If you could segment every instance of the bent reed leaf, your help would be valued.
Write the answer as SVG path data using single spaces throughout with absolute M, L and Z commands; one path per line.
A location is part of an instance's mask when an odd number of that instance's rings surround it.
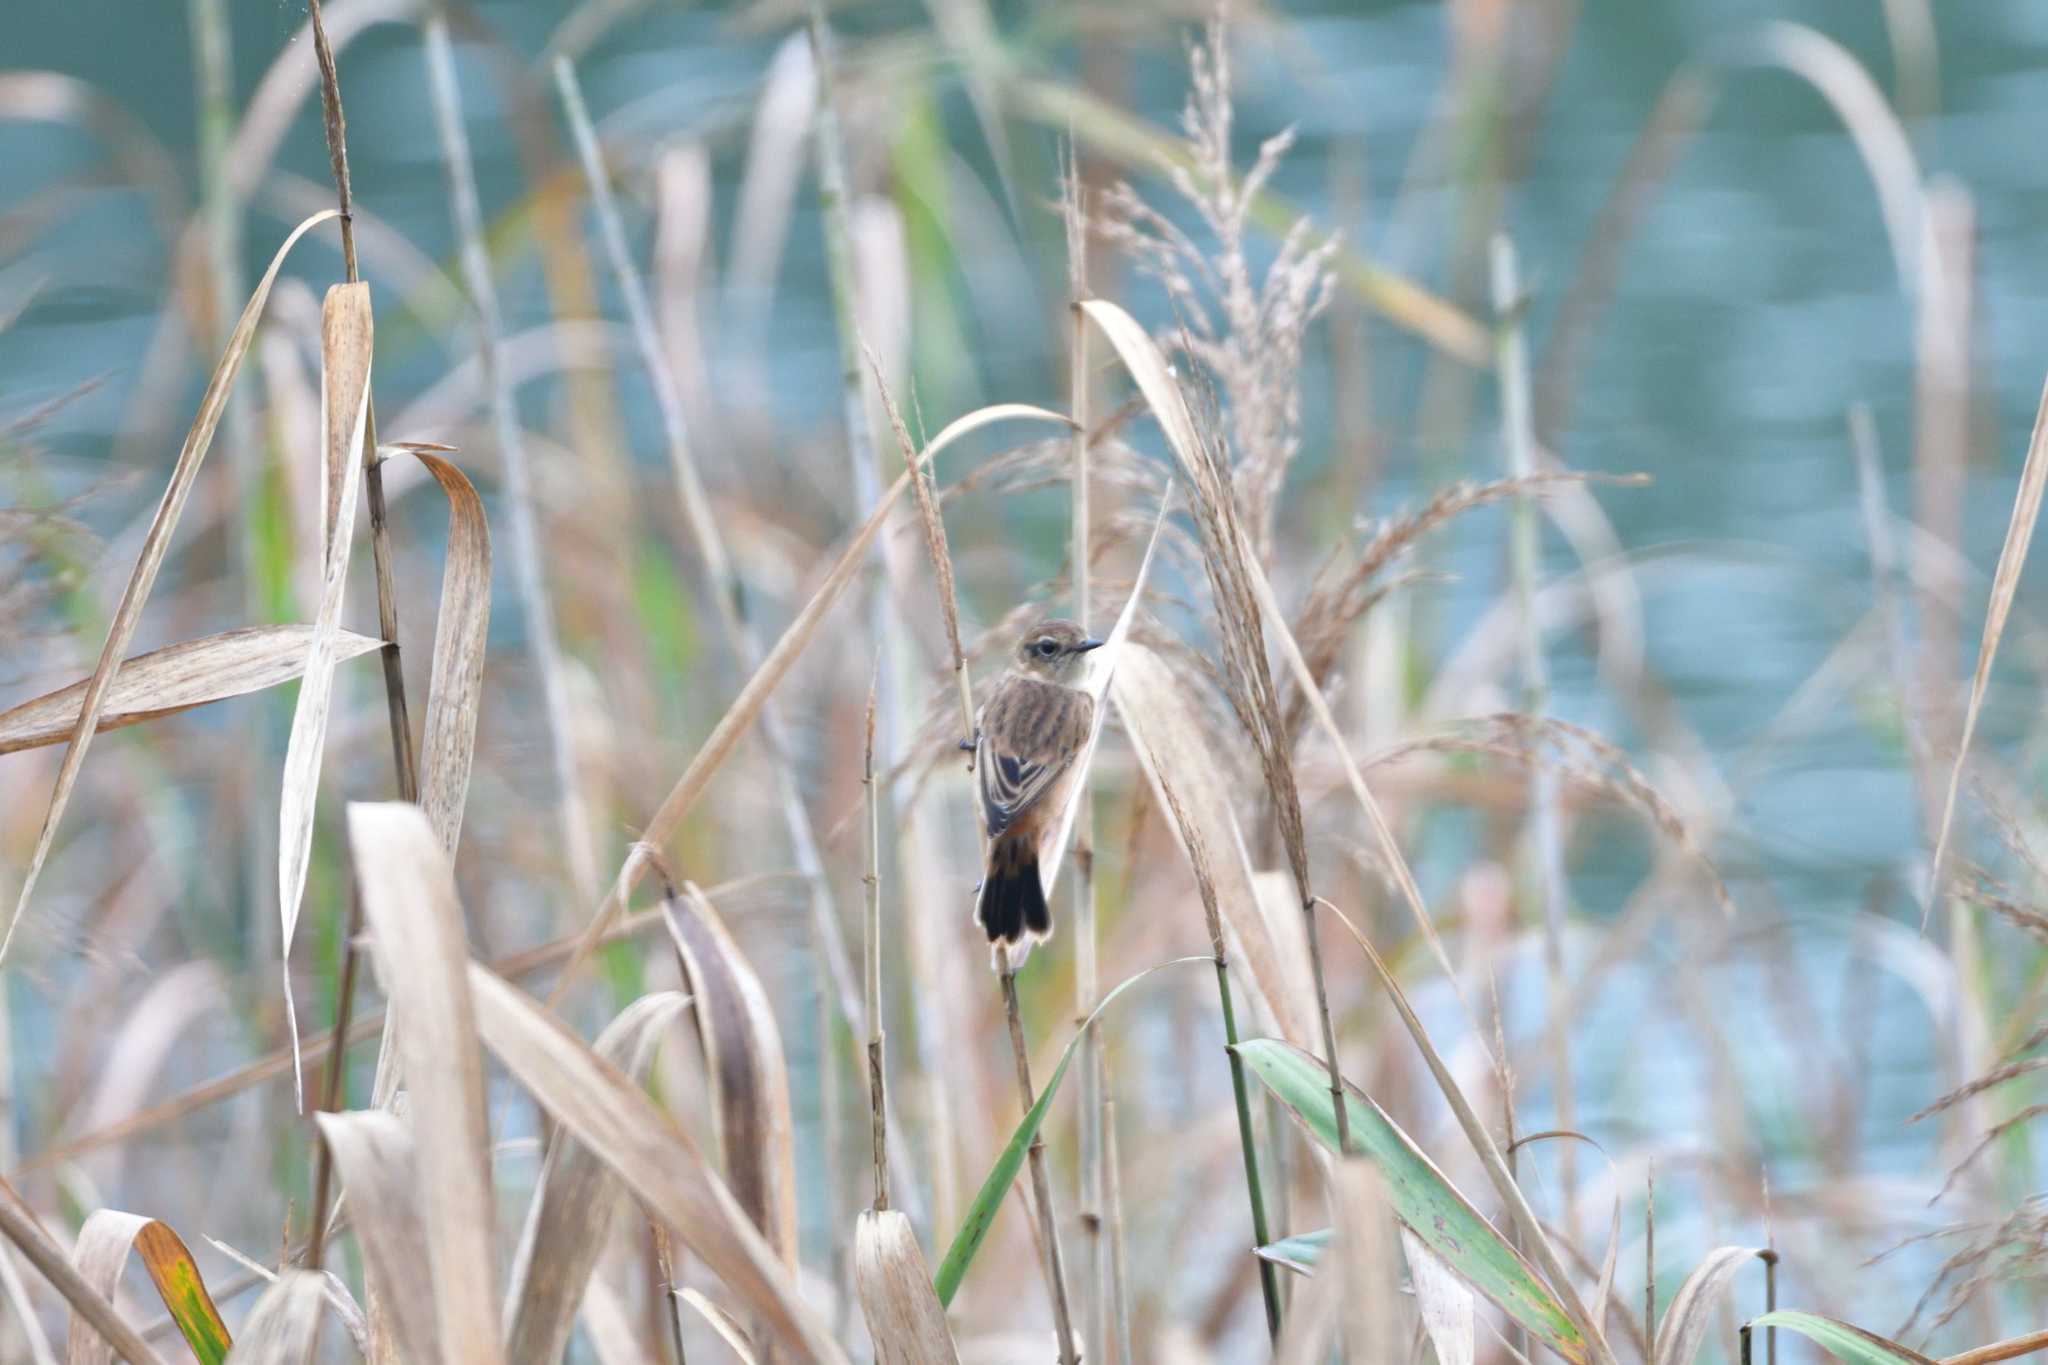
M 1736 1273 L 1763 1253 L 1761 1248 L 1722 1245 L 1709 1252 L 1685 1279 L 1658 1327 L 1652 1356 L 1654 1365 L 1691 1365 L 1704 1340 L 1712 1318 Z
M 4 961 L 29 905 L 100 716 L 120 660 L 127 651 L 166 554 L 171 538 L 226 407 L 227 399 L 283 261 L 297 242 L 314 227 L 339 215 L 337 210 L 324 210 L 301 221 L 278 248 L 237 323 L 202 398 L 197 415 L 176 460 L 163 499 L 152 517 L 135 567 L 123 591 L 84 697 L 16 902 L 0 940 L 0 963 Z
M 767 991 L 701 890 L 687 883 L 680 894 L 665 897 L 664 915 L 690 994 L 711 1093 L 711 1107 L 727 1185 L 793 1275 L 798 1269 L 795 1149 L 788 1066 Z
M 471 964 L 469 975 L 476 1011 L 476 1027 L 486 1046 L 564 1129 L 598 1153 L 653 1216 L 733 1291 L 753 1315 L 803 1359 L 845 1365 L 846 1358 L 818 1313 L 803 1300 L 789 1272 L 686 1133 L 627 1078 L 523 993 L 479 964 Z
M 324 445 L 323 485 L 328 516 L 323 543 L 321 595 L 285 755 L 279 805 L 278 881 L 283 989 L 288 1033 L 295 1053 L 294 1097 L 303 1113 L 302 1066 L 297 1065 L 299 1038 L 290 979 L 290 957 L 310 860 L 314 813 L 332 697 L 334 649 L 346 579 L 363 461 L 360 457 L 369 409 L 373 332 L 369 285 L 357 283 L 331 286 L 323 303 L 321 404 Z
M 168 716 L 222 700 L 258 692 L 299 677 L 304 670 L 315 628 L 308 623 L 243 627 L 161 647 L 121 662 L 103 698 L 95 728 L 98 734 Z M 0 755 L 62 742 L 73 737 L 91 679 L 83 679 L 0 712 Z M 333 656 L 338 663 L 381 648 L 380 640 L 343 630 L 336 633 Z
M 568 1344 L 577 1314 L 617 1213 L 625 1201 L 625 1186 L 597 1152 L 559 1128 L 550 1146 L 516 1255 L 507 1297 L 507 1354 L 512 1361 L 560 1361 Z M 603 1030 L 592 1047 L 596 1054 L 637 1082 L 643 1081 L 663 1036 L 690 998 L 677 992 L 659 992 L 634 1000 Z
M 381 1309 L 380 1325 L 394 1340 L 398 1356 L 411 1365 L 440 1365 L 443 1359 L 436 1326 L 434 1280 L 417 1172 L 416 1147 L 411 1129 L 398 1116 L 375 1110 L 314 1115 L 348 1196 L 353 1232 L 361 1252 L 371 1301 Z
M 1352 1147 L 1381 1171 L 1394 1212 L 1424 1243 L 1462 1277 L 1563 1358 L 1581 1365 L 1589 1359 L 1586 1337 L 1535 1271 L 1419 1148 L 1368 1096 L 1346 1081 Z M 1332 1154 L 1339 1151 L 1326 1065 L 1306 1051 L 1277 1039 L 1254 1039 L 1239 1044 L 1236 1050 L 1251 1070 L 1314 1139 Z M 1301 1253 L 1299 1241 L 1289 1254 Z
M 1132 975 L 1105 994 L 1093 1011 L 1080 1023 L 1043 1088 L 1006 1143 L 973 1200 L 934 1280 L 940 1304 L 949 1306 L 965 1274 L 1000 1211 L 1021 1166 L 1090 1024 L 1099 1019 L 1113 1001 L 1149 976 L 1173 966 L 1214 961 L 1206 955 L 1171 959 Z
M 868 1210 L 857 1216 L 854 1255 L 854 1280 L 878 1365 L 957 1365 L 959 1356 L 914 1230 L 901 1210 Z
M 287 1269 L 268 1287 L 254 1306 L 228 1359 L 228 1365 L 304 1365 L 311 1360 L 327 1295 L 325 1279 L 320 1273 Z
M 471 481 L 459 467 L 422 443 L 403 446 L 425 466 L 449 502 L 449 535 L 436 622 L 431 676 L 420 757 L 420 803 L 444 849 L 452 856 L 459 840 L 472 764 L 489 623 L 493 561 L 491 537 L 483 503 Z
M 464 919 L 450 863 L 423 811 L 407 802 L 352 803 L 347 812 L 349 847 L 380 979 L 390 1000 L 386 1041 L 397 1055 L 380 1057 L 377 1096 L 381 1106 L 390 1099 L 393 1075 L 404 1078 L 417 1148 L 417 1186 L 434 1286 L 435 1316 L 443 1361 L 490 1365 L 503 1361 L 493 1232 L 495 1224 L 482 1058 L 470 993 Z
M 80 1275 L 105 1299 L 112 1301 L 132 1251 L 139 1254 L 165 1308 L 201 1365 L 223 1365 L 233 1343 L 188 1248 L 171 1228 L 158 1220 L 118 1210 L 100 1209 L 88 1217 L 73 1246 L 72 1260 Z M 110 1365 L 118 1358 L 116 1348 L 74 1308 L 70 1332 L 69 1365 Z

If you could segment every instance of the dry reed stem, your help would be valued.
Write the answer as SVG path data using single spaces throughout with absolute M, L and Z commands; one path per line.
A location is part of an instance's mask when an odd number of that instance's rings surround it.
M 880 824 L 875 772 L 876 696 L 879 679 L 879 660 L 877 656 L 864 711 L 863 784 L 868 823 L 865 846 L 863 964 L 873 1171 L 871 1209 L 881 1212 L 889 1208 L 885 1042 L 881 982 L 879 855 L 880 851 Z
M 2048 487 L 2048 384 L 2044 388 L 2006 535 L 1995 573 L 1956 757 L 1951 769 L 1937 835 L 1923 922 L 1941 898 L 1943 874 L 1960 781 L 1983 701 L 1992 664 L 2009 615 L 2041 505 L 2044 487 Z
M 484 227 L 446 15 L 437 6 L 422 25 L 427 82 L 446 173 L 462 278 L 474 312 L 478 360 L 483 373 L 503 472 L 517 588 L 530 649 L 541 681 L 544 717 L 572 887 L 580 902 L 594 901 L 600 888 L 593 834 L 585 804 L 570 718 L 567 683 L 547 589 L 543 545 L 531 468 L 513 394 L 500 354 L 503 328 L 484 238 Z
M 928 483 L 929 476 L 924 461 L 918 458 L 900 413 L 877 364 L 873 374 L 891 425 L 901 444 L 933 567 L 958 689 L 963 733 L 972 737 L 977 731 L 970 684 L 960 641 L 956 589 L 944 527 Z M 1027 1153 L 1039 1224 L 1039 1239 L 1063 1365 L 1075 1365 L 1079 1358 L 1075 1351 L 1058 1225 L 1046 1170 L 1042 1127 L 1034 1136 Z M 997 943 L 994 952 L 1016 1064 L 1022 1111 L 1028 1114 L 1036 1101 L 1023 1036 L 1014 976 L 1007 945 Z M 1084 783 L 1073 799 L 1085 799 L 1086 753 L 1080 760 Z M 1053 845 L 1055 851 L 1065 846 L 1062 838 Z M 1096 715 L 1099 730 L 1101 707 L 1098 703 Z
M 1568 1010 L 1561 1008 L 1568 991 L 1563 937 L 1569 901 L 1558 807 L 1559 775 L 1547 765 L 1535 765 L 1530 772 L 1529 838 L 1533 845 L 1543 935 L 1554 1102 L 1559 1128 L 1577 1128 Z M 1503 439 L 1511 478 L 1527 480 L 1539 473 L 1531 407 L 1528 351 L 1522 316 L 1527 302 L 1522 293 L 1515 250 L 1509 237 L 1500 233 L 1491 242 L 1492 300 L 1499 329 L 1496 374 L 1501 387 Z M 1541 720 L 1549 703 L 1549 669 L 1535 606 L 1540 570 L 1540 531 L 1532 498 L 1524 491 L 1511 508 L 1511 556 L 1521 649 L 1522 711 Z M 1569 1144 L 1560 1161 L 1560 1183 L 1567 1230 L 1575 1228 L 1576 1164 Z

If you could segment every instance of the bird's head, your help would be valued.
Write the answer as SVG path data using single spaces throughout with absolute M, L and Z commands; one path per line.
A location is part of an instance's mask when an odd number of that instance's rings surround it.
M 1071 621 L 1048 619 L 1037 623 L 1024 632 L 1016 648 L 1017 665 L 1026 675 L 1069 685 L 1083 655 L 1101 646 L 1105 641 L 1088 637 L 1080 627 Z

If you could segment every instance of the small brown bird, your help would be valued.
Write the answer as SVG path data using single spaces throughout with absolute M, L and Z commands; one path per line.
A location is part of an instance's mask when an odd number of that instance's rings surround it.
M 1043 842 L 1056 831 L 1079 774 L 1079 761 L 1092 733 L 1095 704 L 1091 694 L 1076 685 L 1084 654 L 1103 645 L 1071 621 L 1047 619 L 1029 628 L 1019 641 L 1012 668 L 981 709 L 975 744 L 984 823 L 990 844 L 975 915 L 992 943 L 1013 944 L 1050 937 L 1052 925 L 1042 886 L 1039 865 Z

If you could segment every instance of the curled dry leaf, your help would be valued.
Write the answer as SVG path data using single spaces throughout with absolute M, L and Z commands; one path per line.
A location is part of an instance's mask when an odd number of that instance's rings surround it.
M 310 858 L 315 804 L 332 696 L 335 646 L 346 578 L 362 464 L 361 454 L 369 411 L 373 328 L 368 285 L 357 283 L 330 287 L 322 311 L 322 412 L 326 514 L 321 595 L 285 755 L 279 807 L 278 875 L 283 985 L 288 1030 L 297 1060 L 298 1034 L 290 981 L 289 960 Z M 295 1099 L 303 1110 L 302 1068 L 294 1065 Z
M 549 1363 L 560 1360 L 569 1340 L 575 1318 L 626 1190 L 596 1151 L 559 1129 L 549 1150 L 515 1259 L 507 1299 L 507 1353 L 512 1361 Z M 637 1081 L 644 1078 L 660 1041 L 689 1000 L 676 992 L 662 992 L 636 999 L 601 1033 L 594 1046 L 595 1053 Z
M 686 886 L 682 895 L 667 898 L 664 913 L 693 1003 L 712 1093 L 712 1106 L 727 1184 L 792 1274 L 797 1268 L 796 1198 L 792 1113 L 783 1048 L 767 993 L 714 909 L 695 886 Z
M 938 1302 L 921 1248 L 908 1218 L 898 1210 L 866 1210 L 858 1216 L 855 1244 L 855 1283 L 879 1365 L 957 1365 L 958 1358 L 942 1305 Z
M 353 803 L 348 810 L 349 841 L 366 922 L 372 933 L 379 975 L 391 1003 L 387 1041 L 395 1041 L 399 1070 L 408 1085 L 417 1150 L 417 1199 L 424 1218 L 442 1359 L 467 1365 L 490 1365 L 502 1359 L 495 1278 L 494 1215 L 481 1054 L 470 996 L 467 944 L 451 865 L 421 809 L 408 803 Z
M 420 803 L 442 845 L 452 855 L 459 838 L 472 763 L 489 619 L 493 560 L 490 535 L 482 501 L 465 473 L 423 442 L 405 445 L 426 467 L 448 499 L 450 515 L 448 544 L 436 625 L 431 677 L 420 760 Z
M 20 1205 L 12 1201 L 10 1188 L 0 1199 L 0 1234 L 13 1242 L 41 1275 L 71 1305 L 75 1319 L 90 1324 L 91 1330 L 111 1345 L 116 1355 L 130 1365 L 163 1365 L 162 1359 L 144 1338 L 118 1314 L 105 1294 L 94 1287 Z
M 1735 1274 L 1761 1254 L 1757 1247 L 1724 1246 L 1712 1250 L 1685 1279 L 1658 1327 L 1653 1355 L 1654 1365 L 1690 1365 L 1704 1340 L 1712 1316 Z
M 131 1252 L 138 1252 L 165 1307 L 201 1365 L 219 1365 L 228 1357 L 231 1340 L 187 1246 L 167 1224 L 120 1210 L 102 1209 L 89 1216 L 75 1243 L 71 1257 L 79 1273 L 103 1299 L 112 1301 Z M 75 1309 L 70 1331 L 69 1365 L 112 1365 L 119 1357 L 116 1348 Z
M 437 1365 L 442 1362 L 435 1313 L 434 1280 L 419 1192 L 415 1146 L 411 1131 L 400 1118 L 377 1110 L 314 1115 L 350 1201 L 351 1227 L 361 1250 L 372 1301 L 381 1307 L 382 1324 L 394 1339 L 400 1356 L 412 1365 Z
M 283 260 L 300 238 L 311 228 L 339 214 L 328 209 L 302 221 L 279 248 L 240 317 L 208 385 L 193 424 L 180 451 L 163 498 L 145 534 L 143 546 L 116 610 L 97 663 L 82 697 L 79 713 L 12 913 L 0 941 L 0 962 L 4 959 L 30 901 L 101 714 L 118 665 L 127 650 L 168 549 L 169 542 L 223 414 L 229 394 Z
M 307 1271 L 289 1270 L 280 1275 L 257 1301 L 228 1360 L 229 1365 L 304 1365 L 312 1359 L 327 1293 L 323 1275 Z
M 217 701 L 253 693 L 299 677 L 303 673 L 314 629 L 309 623 L 245 627 L 170 645 L 123 661 L 107 690 L 94 728 L 101 733 L 174 714 Z M 0 754 L 63 742 L 73 735 L 90 682 L 87 678 L 0 712 Z M 380 640 L 341 630 L 335 639 L 334 658 L 340 662 L 380 648 Z
M 732 1316 L 693 1287 L 673 1291 L 679 1300 L 694 1309 L 725 1343 L 742 1365 L 757 1365 L 757 1356 L 741 1325 Z
M 732 1290 L 752 1315 L 802 1359 L 840 1365 L 847 1359 L 816 1312 L 802 1300 L 794 1279 L 686 1134 L 627 1078 L 520 991 L 478 964 L 469 971 L 478 1033 L 509 1071 L 565 1129 L 600 1155 L 652 1215 Z

